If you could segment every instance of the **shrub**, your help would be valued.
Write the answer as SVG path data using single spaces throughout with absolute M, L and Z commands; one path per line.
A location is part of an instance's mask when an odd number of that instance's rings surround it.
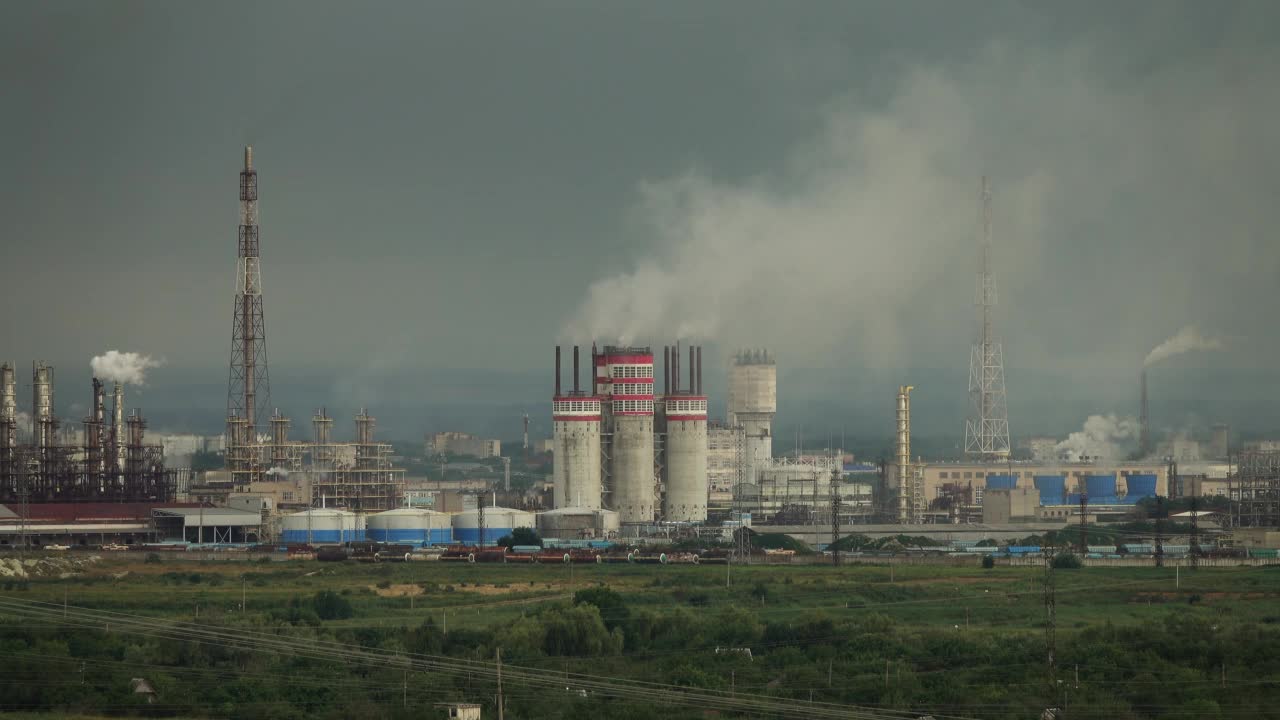
M 1077 569 L 1082 567 L 1082 562 L 1079 556 L 1071 553 L 1061 553 L 1054 556 L 1053 565 L 1054 569 Z
M 158 564 L 162 562 L 160 555 L 156 553 L 148 553 L 145 558 L 144 562 L 148 564 Z
M 333 591 L 318 591 L 312 598 L 312 606 L 317 616 L 323 620 L 345 619 L 351 617 L 354 613 L 352 605 L 348 600 Z
M 988 554 L 983 557 L 982 562 L 982 567 L 986 569 L 990 569 L 994 568 L 995 564 L 994 557 Z

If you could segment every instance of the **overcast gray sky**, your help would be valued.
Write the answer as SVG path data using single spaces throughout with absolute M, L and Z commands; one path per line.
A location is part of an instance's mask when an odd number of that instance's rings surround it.
M 4 3 L 1 7 L 0 215 L 4 216 L 0 356 L 22 363 L 36 356 L 78 365 L 110 347 L 164 356 L 170 368 L 221 369 L 228 358 L 241 146 L 253 143 L 260 176 L 263 273 L 272 369 L 403 373 L 426 368 L 543 368 L 556 339 L 668 341 L 680 332 L 718 346 L 771 345 L 793 367 L 843 369 L 965 365 L 972 336 L 978 176 L 993 177 L 1000 333 L 1010 366 L 1078 378 L 1104 372 L 1131 377 L 1149 349 L 1187 324 L 1224 340 L 1229 349 L 1184 362 L 1273 370 L 1280 343 L 1274 325 L 1280 257 L 1276 193 L 1280 5 L 1273 2 L 725 2 L 218 2 Z

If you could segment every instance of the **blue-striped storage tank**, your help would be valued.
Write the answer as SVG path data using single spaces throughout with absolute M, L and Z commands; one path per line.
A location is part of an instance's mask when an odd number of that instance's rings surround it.
M 493 544 L 504 536 L 509 535 L 517 527 L 535 528 L 535 515 L 530 512 L 497 506 L 484 508 L 484 543 Z M 452 520 L 454 542 L 466 544 L 475 544 L 480 542 L 479 517 L 479 510 L 470 510 L 454 514 Z
M 451 543 L 453 539 L 451 517 L 447 514 L 419 508 L 398 508 L 366 517 L 366 538 L 371 541 L 423 546 L 428 545 L 445 545 Z
M 1116 480 L 1115 473 L 1109 474 L 1092 474 L 1084 476 L 1085 486 L 1089 499 L 1089 504 L 1113 504 L 1117 503 Z
M 366 540 L 365 518 L 349 511 L 334 509 L 311 509 L 284 516 L 282 523 L 281 541 L 287 543 L 332 544 Z
M 1127 493 L 1124 503 L 1135 504 L 1141 499 L 1147 497 L 1152 497 L 1156 496 L 1157 475 L 1153 474 L 1141 473 L 1143 474 L 1131 474 L 1126 477 Z
M 1065 476 L 1057 475 L 1039 475 L 1034 477 L 1034 485 L 1039 492 L 1041 505 L 1063 505 L 1066 501 L 1066 494 L 1065 490 L 1066 480 Z
M 1014 489 L 1017 485 L 1017 476 L 1006 474 L 992 474 L 986 476 L 986 489 Z

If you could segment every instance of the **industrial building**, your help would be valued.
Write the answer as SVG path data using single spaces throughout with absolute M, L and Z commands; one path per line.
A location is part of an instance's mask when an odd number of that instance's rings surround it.
M 654 356 L 650 348 L 609 346 L 591 351 L 591 390 L 583 390 L 578 347 L 573 348 L 572 389 L 565 391 L 561 383 L 561 350 L 555 349 L 556 380 L 553 401 L 553 502 L 556 508 L 611 509 L 619 514 L 621 525 L 646 526 L 660 519 L 674 522 L 703 522 L 707 516 L 708 485 L 707 478 L 707 398 L 701 391 L 701 347 L 689 347 L 688 384 L 681 383 L 681 352 L 679 345 L 664 348 L 664 393 L 655 396 Z
M 727 406 L 727 425 L 741 429 L 743 444 L 741 480 L 752 483 L 756 475 L 756 467 L 769 463 L 773 457 L 772 444 L 773 432 L 772 425 L 777 409 L 777 370 L 775 357 L 766 349 L 741 350 L 733 357 L 729 367 L 729 394 Z
M 107 415 L 104 383 L 97 378 L 92 378 L 88 416 L 83 419 L 80 445 L 63 445 L 58 440 L 61 423 L 54 411 L 54 368 L 43 363 L 34 363 L 32 375 L 33 396 L 29 443 L 18 443 L 18 408 L 15 373 L 11 363 L 0 364 L 0 503 L 113 502 L 168 502 L 174 498 L 176 474 L 165 466 L 163 448 L 146 442 L 146 422 L 137 410 L 125 417 L 122 385 L 114 384 L 111 413 Z
M 163 541 L 202 543 L 255 543 L 263 536 L 261 514 L 236 509 L 203 507 L 191 504 L 139 502 L 62 502 L 64 503 L 14 504 L 0 505 L 0 547 L 65 545 L 70 546 L 135 545 Z
M 481 459 L 501 456 L 501 442 L 496 439 L 488 439 L 462 432 L 454 431 L 436 432 L 426 439 L 426 452 L 431 455 L 454 455 L 473 456 Z
M 1035 491 L 1040 510 L 1033 514 L 1039 519 L 1071 516 L 1082 495 L 1087 496 L 1090 507 L 1134 505 L 1141 498 L 1167 494 L 1169 466 L 1161 463 L 1127 462 L 1109 463 L 1065 463 L 1007 462 L 996 464 L 965 462 L 945 462 L 929 463 L 918 461 L 908 463 L 909 473 L 923 507 L 909 522 L 951 522 L 984 517 L 985 498 L 992 490 L 1014 490 Z M 887 466 L 887 477 L 901 478 L 899 460 Z M 990 522 L 1010 522 L 1014 520 L 997 519 Z
M 289 439 L 290 419 L 274 409 L 268 416 L 270 403 L 258 216 L 258 174 L 253 162 L 253 148 L 245 147 L 243 168 L 239 174 L 240 223 L 238 228 L 236 290 L 233 306 L 232 346 L 228 386 L 226 459 L 232 489 L 243 492 L 267 479 L 268 475 L 306 470 L 311 474 L 310 497 L 328 497 L 333 503 L 355 511 L 376 511 L 397 508 L 405 488 L 404 470 L 392 467 L 390 445 L 374 441 L 375 419 L 362 408 L 355 418 L 355 443 L 333 443 L 332 420 L 322 408 L 312 419 L 313 438 L 310 443 L 293 441 Z

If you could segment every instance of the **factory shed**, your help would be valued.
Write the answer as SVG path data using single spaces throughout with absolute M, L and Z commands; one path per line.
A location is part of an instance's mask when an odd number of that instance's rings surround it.
M 92 502 L 88 503 L 33 503 L 25 506 L 15 503 L 0 506 L 0 547 L 22 544 L 21 537 L 25 534 L 27 544 L 35 546 L 59 544 L 87 546 L 105 544 L 131 544 L 151 541 L 157 536 L 153 515 L 154 509 L 197 508 L 195 504 L 133 502 L 128 503 Z
M 181 508 L 157 508 L 152 511 L 158 537 L 165 540 L 175 540 L 196 543 L 255 543 L 260 541 L 262 518 L 259 513 L 232 508 L 185 507 Z

